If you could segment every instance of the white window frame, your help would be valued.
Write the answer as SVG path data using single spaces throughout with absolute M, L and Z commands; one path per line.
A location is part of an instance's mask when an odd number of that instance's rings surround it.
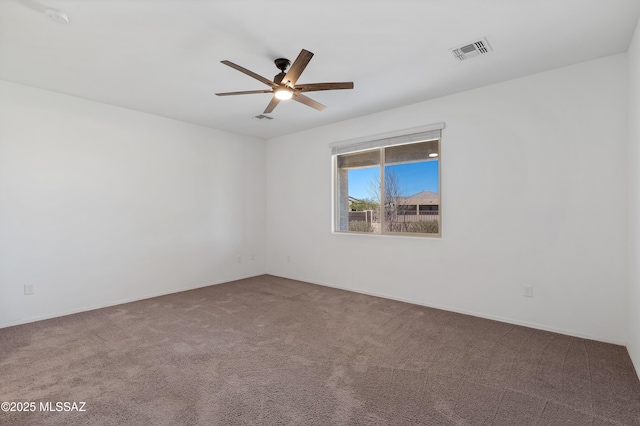
M 330 144 L 332 163 L 332 218 L 331 225 L 333 234 L 350 235 L 392 236 L 442 238 L 442 181 L 441 177 L 442 171 L 442 154 L 441 149 L 442 131 L 445 127 L 445 123 L 436 123 L 430 125 L 396 131 L 388 133 L 349 140 L 337 142 Z M 381 191 L 384 191 L 384 184 L 385 148 L 394 146 L 431 141 L 438 140 L 438 193 L 440 197 L 438 217 L 439 232 L 428 234 L 424 233 L 396 232 L 383 231 L 385 226 L 381 226 L 380 233 L 369 233 L 349 231 L 342 231 L 338 229 L 340 212 L 337 200 L 340 190 L 337 176 L 338 170 L 338 155 L 348 154 L 377 149 L 380 149 L 380 171 Z M 384 209 L 380 208 L 381 224 L 384 220 Z

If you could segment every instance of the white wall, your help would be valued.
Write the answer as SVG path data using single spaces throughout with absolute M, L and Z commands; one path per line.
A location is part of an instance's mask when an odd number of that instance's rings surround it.
M 639 259 L 640 253 L 640 22 L 639 22 L 628 53 L 629 69 L 629 191 L 629 271 L 630 278 L 629 297 L 629 338 L 628 349 L 637 371 L 640 376 L 640 263 Z
M 627 338 L 627 93 L 627 56 L 621 54 L 344 122 L 268 141 L 267 152 L 267 269 L 269 273 L 418 303 L 623 344 Z M 442 143 L 443 239 L 346 235 L 331 234 L 331 164 L 328 143 L 434 123 L 446 122 Z M 534 298 L 523 298 L 523 284 L 534 284 Z
M 265 272 L 265 141 L 210 129 L 37 89 L 0 81 L 0 327 L 105 305 L 261 274 Z M 23 296 L 24 284 L 34 285 L 35 295 Z M 242 263 L 236 263 L 239 255 L 243 256 Z

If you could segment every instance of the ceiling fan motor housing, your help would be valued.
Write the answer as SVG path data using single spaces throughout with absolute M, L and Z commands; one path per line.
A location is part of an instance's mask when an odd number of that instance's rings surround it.
M 274 83 L 280 85 L 282 81 L 286 74 L 285 72 L 282 72 L 278 74 L 274 77 Z

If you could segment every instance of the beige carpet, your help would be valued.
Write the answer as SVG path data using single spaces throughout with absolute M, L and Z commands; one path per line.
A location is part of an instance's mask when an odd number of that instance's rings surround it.
M 625 347 L 617 346 L 269 276 L 254 278 L 0 330 L 0 401 L 36 402 L 36 412 L 0 412 L 1 425 L 269 425 L 559 425 L 640 425 L 640 386 Z M 40 411 L 39 403 L 86 402 L 83 412 Z

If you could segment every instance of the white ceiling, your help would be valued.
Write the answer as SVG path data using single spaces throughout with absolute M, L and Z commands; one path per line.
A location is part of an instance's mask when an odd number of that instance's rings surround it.
M 640 14 L 640 0 L 339 0 L 69 0 L 0 0 L 0 79 L 28 85 L 227 131 L 264 138 L 282 135 L 535 73 L 626 51 Z M 270 100 L 270 94 L 217 97 L 216 92 L 263 89 L 267 86 L 219 62 L 227 59 L 270 79 L 278 72 L 272 60 L 283 56 L 293 61 L 302 48 L 316 53 L 298 83 L 355 81 L 355 90 L 309 93 L 310 97 L 328 106 L 321 112 L 293 101 L 283 102 L 272 112 L 273 121 L 252 119 L 262 112 Z M 486 37 L 495 51 L 460 63 L 448 50 L 481 37 Z M 66 12 L 70 21 L 66 26 L 51 21 L 42 13 L 42 4 Z

